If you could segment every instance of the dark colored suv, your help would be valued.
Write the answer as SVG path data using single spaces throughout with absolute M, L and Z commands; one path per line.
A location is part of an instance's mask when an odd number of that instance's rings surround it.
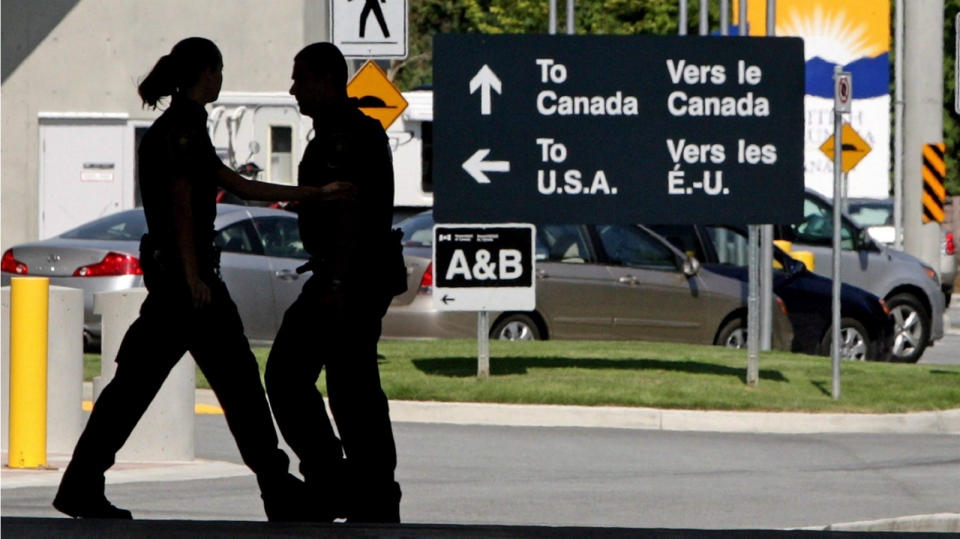
M 809 272 L 802 263 L 792 258 L 774 246 L 774 259 L 779 267 L 774 273 L 773 292 L 784 301 L 794 332 L 791 351 L 812 354 L 830 355 L 832 320 L 832 280 Z M 844 359 L 859 360 L 901 360 L 891 355 L 894 325 L 886 305 L 877 296 L 857 287 L 844 283 L 841 288 L 841 355 Z M 737 227 L 677 225 L 658 225 L 650 227 L 679 249 L 701 261 L 702 267 L 706 270 L 746 282 L 748 277 L 748 243 L 745 230 Z

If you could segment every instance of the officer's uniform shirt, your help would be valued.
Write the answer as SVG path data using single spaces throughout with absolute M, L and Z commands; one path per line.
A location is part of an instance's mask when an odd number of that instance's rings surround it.
M 352 282 L 361 282 L 366 287 L 383 280 L 382 272 L 392 220 L 394 189 L 392 157 L 388 138 L 379 122 L 363 114 L 356 106 L 356 99 L 351 99 L 346 107 L 314 122 L 315 135 L 306 148 L 298 170 L 299 184 L 303 186 L 323 186 L 336 181 L 350 182 L 357 187 L 357 198 L 352 201 L 303 201 L 298 209 L 301 238 L 307 251 L 315 261 L 319 261 L 321 268 L 314 270 L 325 278 L 339 280 L 346 286 Z
M 175 234 L 173 207 L 173 182 L 176 177 L 186 177 L 191 183 L 191 205 L 194 223 L 194 239 L 199 272 L 203 275 L 212 271 L 213 259 L 212 243 L 216 213 L 217 175 L 219 168 L 225 166 L 216 154 L 206 128 L 207 116 L 205 108 L 200 104 L 185 98 L 175 96 L 167 110 L 157 119 L 144 136 L 139 147 L 139 182 L 149 233 L 153 242 L 160 250 L 163 264 L 179 264 L 179 249 Z

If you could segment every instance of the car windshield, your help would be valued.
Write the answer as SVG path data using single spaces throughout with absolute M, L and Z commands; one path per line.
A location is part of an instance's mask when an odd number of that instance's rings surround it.
M 890 205 L 881 203 L 851 203 L 849 206 L 849 214 L 858 224 L 865 227 L 876 226 L 886 226 L 893 225 L 893 209 Z
M 432 213 L 427 212 L 417 215 L 403 221 L 397 225 L 403 232 L 402 244 L 406 247 L 431 247 L 433 242 L 433 231 L 434 221 L 432 218 Z
M 705 237 L 712 243 L 717 256 L 718 264 L 727 266 L 744 267 L 749 267 L 749 243 L 748 236 L 741 230 L 729 227 L 717 226 L 704 226 Z M 800 269 L 795 267 L 798 262 L 775 245 L 773 248 L 774 268 L 787 271 L 789 273 Z
M 70 239 L 93 240 L 131 241 L 139 241 L 147 231 L 147 226 L 144 213 L 139 210 L 131 210 L 110 215 L 96 220 L 61 234 L 61 238 Z
M 799 243 L 828 246 L 832 244 L 833 218 L 833 209 L 828 203 L 808 196 L 804 201 L 804 221 L 799 224 L 789 225 L 794 237 L 786 237 L 785 239 Z M 860 237 L 860 232 L 849 220 L 841 220 L 841 248 L 849 250 L 854 249 L 854 237 Z

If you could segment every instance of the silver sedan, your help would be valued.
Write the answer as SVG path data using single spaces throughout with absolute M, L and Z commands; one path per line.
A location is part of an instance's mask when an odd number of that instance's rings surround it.
M 255 341 L 269 341 L 274 338 L 286 309 L 297 297 L 308 275 L 298 275 L 295 270 L 308 258 L 301 241 L 295 214 L 283 210 L 222 204 L 217 207 L 215 243 L 221 248 L 221 273 L 241 316 L 247 337 Z M 50 284 L 84 290 L 84 342 L 93 347 L 100 340 L 100 316 L 93 312 L 94 293 L 121 290 L 143 286 L 139 257 L 139 240 L 146 231 L 146 222 L 142 209 L 134 209 L 103 217 L 49 239 L 14 246 L 2 255 L 2 285 L 9 286 L 11 277 L 22 275 L 50 277 Z

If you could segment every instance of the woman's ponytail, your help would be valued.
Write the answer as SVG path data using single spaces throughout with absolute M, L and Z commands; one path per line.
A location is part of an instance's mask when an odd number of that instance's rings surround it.
M 175 70 L 173 64 L 173 60 L 169 54 L 161 57 L 149 74 L 141 81 L 138 88 L 138 92 L 145 106 L 156 109 L 159 101 L 164 97 L 173 95 L 177 90 Z
M 222 63 L 221 53 L 213 42 L 205 38 L 191 37 L 178 42 L 173 48 L 170 54 L 160 58 L 152 70 L 139 84 L 138 91 L 144 105 L 156 110 L 159 102 L 164 98 L 186 89 L 198 81 L 203 70 L 216 67 Z

